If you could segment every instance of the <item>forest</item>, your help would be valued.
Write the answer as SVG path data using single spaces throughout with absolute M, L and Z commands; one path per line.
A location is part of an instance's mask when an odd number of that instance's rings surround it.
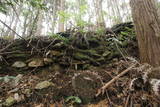
M 160 22 L 160 0 L 0 0 L 0 107 L 160 107 Z

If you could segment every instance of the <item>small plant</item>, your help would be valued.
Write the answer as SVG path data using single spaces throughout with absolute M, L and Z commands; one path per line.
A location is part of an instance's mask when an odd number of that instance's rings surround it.
M 60 22 L 64 22 L 63 23 L 67 21 L 71 18 L 71 14 L 69 12 L 65 11 L 59 11 L 58 14 L 60 18 Z
M 125 31 L 126 32 L 122 31 L 121 34 L 121 35 L 128 36 L 129 34 L 129 33 Z
M 51 37 L 55 38 L 64 42 L 64 44 L 68 44 L 69 43 L 69 39 L 62 36 L 58 34 L 50 34 Z
M 66 98 L 65 101 L 66 103 L 77 104 L 81 104 L 82 102 L 80 98 L 75 96 L 70 96 Z
M 100 35 L 104 35 L 105 31 L 105 29 L 103 28 L 98 28 L 96 31 L 97 34 Z

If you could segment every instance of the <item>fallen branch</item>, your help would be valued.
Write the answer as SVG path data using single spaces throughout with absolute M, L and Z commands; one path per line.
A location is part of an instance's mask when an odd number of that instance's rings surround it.
M 137 63 L 134 64 L 119 74 L 111 80 L 98 90 L 98 94 L 97 92 L 96 97 L 98 97 L 101 93 L 104 94 L 105 90 L 113 83 L 117 80 L 122 76 L 131 70 Z
M 129 92 L 128 98 L 127 96 L 126 102 L 124 107 L 128 107 L 130 96 L 131 96 Z
M 34 49 L 38 52 L 40 52 L 37 48 L 32 45 L 31 43 L 27 42 L 27 40 L 20 35 L 9 26 L 4 22 L 1 20 L 0 19 L 0 23 L 1 23 L 9 29 L 14 33 L 20 38 L 23 40 L 24 40 L 24 42 L 28 44 Z M 0 50 L 2 52 L 4 50 Z M 8 48 L 8 47 L 7 46 L 7 48 Z
M 5 47 L 1 49 L 0 50 L 0 54 L 11 46 L 14 42 L 13 42 L 9 44 Z

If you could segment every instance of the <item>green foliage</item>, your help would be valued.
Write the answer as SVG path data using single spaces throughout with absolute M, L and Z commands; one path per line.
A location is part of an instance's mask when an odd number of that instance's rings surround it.
M 22 14 L 23 12 L 23 16 L 28 16 L 30 13 L 31 12 L 27 9 L 23 9 Z
M 12 7 L 18 4 L 19 3 L 24 3 L 25 4 L 26 3 L 28 5 L 34 7 L 32 8 L 37 8 L 45 10 L 46 9 L 48 8 L 46 6 L 43 2 L 43 0 L 6 0 L 4 1 L 0 1 L 0 12 L 4 14 L 7 14 L 9 6 L 10 7 Z
M 81 28 L 85 27 L 88 23 L 85 21 L 79 18 L 76 18 L 76 26 L 77 26 Z
M 78 97 L 74 96 L 70 96 L 66 98 L 65 102 L 68 102 L 66 103 L 71 102 L 72 104 L 76 104 L 74 103 L 78 104 L 82 103 L 81 99 Z
M 115 47 L 117 43 L 120 47 L 122 44 L 122 42 L 118 36 L 118 38 L 114 37 L 110 37 L 112 38 L 109 38 L 106 40 L 110 42 L 110 46 L 108 47 L 112 47 L 115 48 Z
M 109 14 L 105 11 L 103 10 L 102 10 L 102 14 L 105 16 Z
M 87 4 L 84 4 L 80 6 L 79 9 L 79 13 L 84 15 L 85 13 L 86 15 L 86 11 L 88 8 Z
M 32 0 L 28 1 L 28 2 L 32 7 L 42 9 L 47 9 L 45 3 L 44 5 L 43 0 Z
M 7 14 L 7 8 L 4 4 L 0 4 L 0 12 L 5 13 L 3 14 Z
M 103 28 L 98 28 L 96 31 L 97 34 L 100 35 L 104 35 L 105 31 L 105 29 Z
M 60 21 L 64 23 L 65 22 L 70 19 L 71 15 L 71 14 L 65 11 L 59 11 L 58 14 L 60 18 Z
M 49 34 L 51 38 L 52 37 L 55 38 L 59 40 L 63 41 L 64 44 L 68 44 L 69 43 L 69 39 L 61 36 L 62 35 L 56 34 Z
M 74 1 L 76 2 L 70 1 L 66 3 L 73 9 L 71 10 L 78 10 L 78 12 L 72 11 L 69 12 L 71 13 L 64 12 L 66 13 L 62 12 L 61 13 L 60 15 L 64 17 L 62 21 L 66 20 L 64 21 L 66 21 L 70 19 L 71 18 L 73 18 L 75 22 L 75 26 L 77 26 L 81 28 L 83 28 L 89 23 L 82 18 L 83 17 L 84 17 L 87 12 L 88 7 L 87 2 L 86 0 L 81 0 L 77 1 Z
M 121 34 L 122 35 L 128 36 L 129 35 L 128 32 L 124 31 L 122 31 Z
M 160 8 L 160 2 L 158 2 L 157 5 L 158 8 Z
M 7 1 L 0 1 L 0 12 L 4 14 L 7 14 L 8 8 L 8 6 L 12 6 L 16 3 L 15 2 L 14 0 L 12 1 L 8 0 L 10 1 L 5 0 Z
M 78 13 L 74 15 L 76 23 L 76 25 L 82 28 L 83 27 L 87 25 L 87 22 L 81 18 L 86 14 L 88 7 L 88 6 L 86 2 L 86 0 L 82 0 L 80 1 L 81 3 L 79 7 L 79 12 Z
M 132 32 L 133 30 L 133 28 L 125 27 L 125 30 L 128 32 Z
M 124 31 L 122 31 L 121 30 L 120 35 L 125 36 L 130 36 L 130 38 L 135 38 L 135 32 L 132 28 L 126 27 L 125 27 Z
M 7 14 L 8 10 L 9 7 L 13 7 L 19 3 L 26 1 L 24 0 L 3 0 L 5 1 L 0 1 L 0 12 L 4 14 Z

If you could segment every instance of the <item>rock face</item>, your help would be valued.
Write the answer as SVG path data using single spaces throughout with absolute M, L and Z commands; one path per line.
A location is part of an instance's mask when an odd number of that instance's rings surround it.
M 133 29 L 133 24 L 131 23 L 124 23 L 115 26 L 108 31 L 109 30 L 100 33 L 100 32 L 93 31 L 93 32 L 87 31 L 89 32 L 84 32 L 76 30 L 77 31 L 71 31 L 67 33 L 67 37 L 63 35 L 67 32 L 59 33 L 55 37 L 54 33 L 52 36 L 48 37 L 49 36 L 43 37 L 36 37 L 32 38 L 31 44 L 37 48 L 37 50 L 33 51 L 32 48 L 34 47 L 29 46 L 22 41 L 21 39 L 15 40 L 14 44 L 6 50 L 10 52 L 18 50 L 19 52 L 15 54 L 10 54 L 4 57 L 7 62 L 10 62 L 10 60 L 15 59 L 17 60 L 17 58 L 27 63 L 27 67 L 26 67 L 25 63 L 21 62 L 16 62 L 11 66 L 15 68 L 19 68 L 22 67 L 29 68 L 40 68 L 48 66 L 52 64 L 56 64 L 60 66 L 62 68 L 69 68 L 81 70 L 85 70 L 88 69 L 93 66 L 98 66 L 105 65 L 109 63 L 115 58 L 121 58 L 123 54 L 123 56 L 127 55 L 132 56 L 136 56 L 137 51 L 138 51 L 137 47 L 137 43 L 134 30 Z M 3 61 L 4 64 L 0 63 L 0 73 L 7 66 Z M 26 38 L 27 42 L 30 43 L 30 39 Z M 39 50 L 42 52 L 37 52 Z M 135 50 L 133 53 L 133 49 Z M 31 52 L 32 54 L 29 53 Z
M 72 85 L 77 94 L 82 100 L 83 102 L 87 102 L 86 103 L 91 101 L 94 97 L 97 92 L 98 89 L 102 86 L 102 82 L 100 76 L 90 71 L 86 71 L 84 72 L 80 72 L 76 74 L 75 75 L 72 79 Z

